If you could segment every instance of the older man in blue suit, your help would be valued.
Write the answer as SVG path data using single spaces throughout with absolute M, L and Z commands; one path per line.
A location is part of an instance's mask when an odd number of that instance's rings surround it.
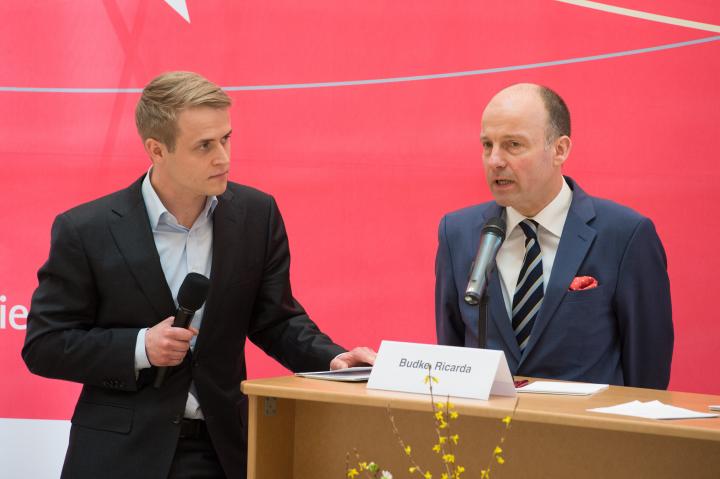
M 506 238 L 498 253 L 488 284 L 489 314 L 487 325 L 487 348 L 504 351 L 513 374 L 661 389 L 668 387 L 673 346 L 673 325 L 665 252 L 651 220 L 628 208 L 585 193 L 575 181 L 562 175 L 561 167 L 571 152 L 570 115 L 564 101 L 552 90 L 538 85 L 516 84 L 501 91 L 489 102 L 482 116 L 483 161 L 487 182 L 495 200 L 447 214 L 440 222 L 436 270 L 436 319 L 439 344 L 478 347 L 478 308 L 464 304 L 463 294 L 484 223 L 492 217 L 502 217 L 506 223 Z

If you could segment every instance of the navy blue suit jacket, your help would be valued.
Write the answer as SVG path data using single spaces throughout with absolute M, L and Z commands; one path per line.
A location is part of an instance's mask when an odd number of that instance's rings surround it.
M 487 348 L 504 351 L 513 374 L 535 377 L 563 379 L 639 387 L 666 389 L 669 381 L 674 338 L 669 285 L 664 249 L 651 221 L 632 210 L 610 201 L 589 196 L 569 178 L 565 178 L 574 193 L 543 302 L 525 350 L 521 356 L 504 303 L 499 277 L 496 268 L 491 274 L 488 287 L 489 309 Z M 436 324 L 439 344 L 478 347 L 478 308 L 464 304 L 463 296 L 483 225 L 490 218 L 502 215 L 505 210 L 494 201 L 448 213 L 441 221 L 439 229 L 439 245 L 436 260 Z M 591 276 L 598 280 L 598 288 L 569 292 L 570 282 L 577 276 Z

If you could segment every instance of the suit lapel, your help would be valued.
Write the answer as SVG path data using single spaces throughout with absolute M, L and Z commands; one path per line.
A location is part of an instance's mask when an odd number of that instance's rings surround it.
M 128 188 L 112 208 L 109 224 L 112 235 L 121 254 L 124 258 L 131 273 L 161 320 L 175 313 L 174 299 L 165 278 L 153 237 L 141 191 L 142 178 Z
M 572 280 L 576 275 L 588 252 L 596 235 L 596 231 L 586 224 L 595 216 L 594 208 L 590 197 L 585 194 L 583 190 L 568 178 L 568 183 L 573 190 L 573 198 L 563 230 L 548 284 L 538 317 L 531 333 L 531 337 L 523 355 L 523 359 L 530 353 L 559 306 L 567 291 Z
M 489 308 L 490 321 L 493 321 L 500 334 L 499 340 L 505 343 L 504 350 L 510 352 L 514 357 L 516 362 L 520 360 L 520 351 L 519 346 L 512 330 L 511 322 L 508 316 L 501 287 L 500 278 L 497 267 L 494 267 L 488 282 Z M 476 240 L 474 244 L 478 245 L 482 228 L 488 219 L 495 217 L 502 217 L 505 209 L 495 203 L 489 207 L 481 218 L 479 224 L 475 225 L 473 233 Z M 474 256 L 475 251 L 471 252 Z
M 232 278 L 233 273 L 236 269 L 238 251 L 243 249 L 242 227 L 246 213 L 245 205 L 241 203 L 232 201 L 234 196 L 231 190 L 227 189 L 224 193 L 218 197 L 218 203 L 213 214 L 213 237 L 212 258 L 210 280 L 210 287 L 202 321 L 201 332 L 196 343 L 195 354 L 199 350 L 203 337 L 207 336 L 208 326 L 212 325 L 214 320 L 221 314 L 218 310 L 222 297 Z
M 508 316 L 497 267 L 492 272 L 488 286 L 490 316 L 494 322 L 496 327 L 500 333 L 501 340 L 505 343 L 504 350 L 510 352 L 514 358 L 515 362 L 519 362 L 521 354 L 518 343 L 514 335 L 511 322 Z

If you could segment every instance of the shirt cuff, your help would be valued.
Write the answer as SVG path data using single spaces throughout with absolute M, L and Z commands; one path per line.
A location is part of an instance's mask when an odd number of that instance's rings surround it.
M 136 342 L 135 351 L 135 367 L 136 373 L 142 369 L 149 368 L 152 366 L 147 356 L 145 346 L 145 338 L 147 327 L 139 330 Z

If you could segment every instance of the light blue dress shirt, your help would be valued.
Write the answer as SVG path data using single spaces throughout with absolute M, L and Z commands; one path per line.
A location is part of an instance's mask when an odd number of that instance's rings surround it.
M 148 215 L 156 248 L 159 254 L 162 269 L 176 306 L 178 306 L 177 295 L 180 287 L 187 274 L 193 272 L 201 274 L 209 278 L 211 272 L 213 233 L 213 213 L 218 201 L 215 196 L 208 197 L 204 208 L 190 229 L 180 224 L 177 220 L 165 207 L 150 182 L 152 167 L 143 181 L 141 190 Z M 148 329 L 142 329 L 138 335 L 135 351 L 135 366 L 137 370 L 151 367 L 145 349 L 145 334 Z M 196 419 L 203 418 L 198 401 L 195 396 L 195 388 L 192 384 L 186 405 L 185 417 Z M 199 330 L 202 322 L 204 306 L 195 313 L 191 325 Z M 197 337 L 193 337 L 190 348 L 194 348 Z

